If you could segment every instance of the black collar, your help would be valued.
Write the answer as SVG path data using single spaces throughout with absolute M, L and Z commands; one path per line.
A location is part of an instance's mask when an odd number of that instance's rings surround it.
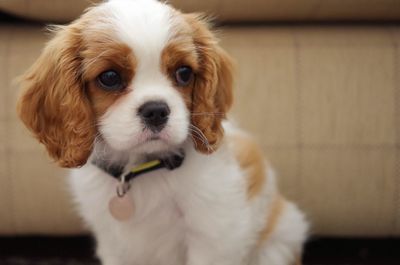
M 92 163 L 107 173 L 111 176 L 117 179 L 121 179 L 123 177 L 126 182 L 128 182 L 139 175 L 147 173 L 158 169 L 165 168 L 171 170 L 175 169 L 181 166 L 185 157 L 183 150 L 179 150 L 179 152 L 175 153 L 155 159 L 151 159 L 144 163 L 138 165 L 132 168 L 126 175 L 122 176 L 125 166 L 119 165 L 107 165 L 104 161 L 100 160 L 93 160 Z

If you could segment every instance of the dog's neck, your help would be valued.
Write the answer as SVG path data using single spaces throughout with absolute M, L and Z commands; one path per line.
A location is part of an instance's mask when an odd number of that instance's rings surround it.
M 120 177 L 138 169 L 139 167 L 138 175 L 155 169 L 166 168 L 171 170 L 180 167 L 184 159 L 185 155 L 182 148 L 168 152 L 149 154 L 133 154 L 135 153 L 117 151 L 110 148 L 105 142 L 98 142 L 95 147 L 89 160 L 90 163 L 95 165 L 113 177 L 118 179 Z

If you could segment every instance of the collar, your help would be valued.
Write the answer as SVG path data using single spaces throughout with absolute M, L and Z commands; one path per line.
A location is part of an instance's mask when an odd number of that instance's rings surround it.
M 165 168 L 171 170 L 178 168 L 182 165 L 185 155 L 184 151 L 180 149 L 177 153 L 170 154 L 159 158 L 153 159 L 149 159 L 148 161 L 138 165 L 130 169 L 129 172 L 124 175 L 123 174 L 125 166 L 119 165 L 108 165 L 102 160 L 93 160 L 92 163 L 107 173 L 114 178 L 119 179 L 123 179 L 126 183 L 138 176 L 158 169 Z

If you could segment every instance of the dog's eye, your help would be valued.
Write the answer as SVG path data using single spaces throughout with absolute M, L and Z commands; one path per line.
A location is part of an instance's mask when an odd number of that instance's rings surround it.
M 178 68 L 177 68 L 175 72 L 175 79 L 179 87 L 180 86 L 188 86 L 191 81 L 193 77 L 193 73 L 192 69 L 188 66 L 182 66 Z
M 97 78 L 98 82 L 103 89 L 108 90 L 119 90 L 123 88 L 122 79 L 120 75 L 120 74 L 113 70 L 109 70 L 102 72 Z

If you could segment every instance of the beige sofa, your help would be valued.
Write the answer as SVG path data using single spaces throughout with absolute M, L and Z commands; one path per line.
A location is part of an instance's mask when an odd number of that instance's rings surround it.
M 232 114 L 241 126 L 253 133 L 278 171 L 283 192 L 298 203 L 312 221 L 314 234 L 334 236 L 400 236 L 400 26 L 394 22 L 400 18 L 400 1 L 392 0 L 302 0 L 248 0 L 171 0 L 177 7 L 187 11 L 207 11 L 226 23 L 221 32 L 222 44 L 237 61 L 236 103 Z M 72 235 L 86 232 L 71 205 L 65 183 L 66 171 L 58 168 L 48 158 L 43 147 L 33 140 L 15 115 L 15 103 L 19 90 L 14 80 L 34 61 L 48 38 L 41 23 L 1 21 L 0 29 L 0 235 L 42 234 L 47 235 Z M 48 22 L 65 22 L 77 16 L 90 1 L 38 0 L 2 0 L 0 10 L 25 18 Z M 331 21 L 344 21 L 345 23 L 328 23 Z

